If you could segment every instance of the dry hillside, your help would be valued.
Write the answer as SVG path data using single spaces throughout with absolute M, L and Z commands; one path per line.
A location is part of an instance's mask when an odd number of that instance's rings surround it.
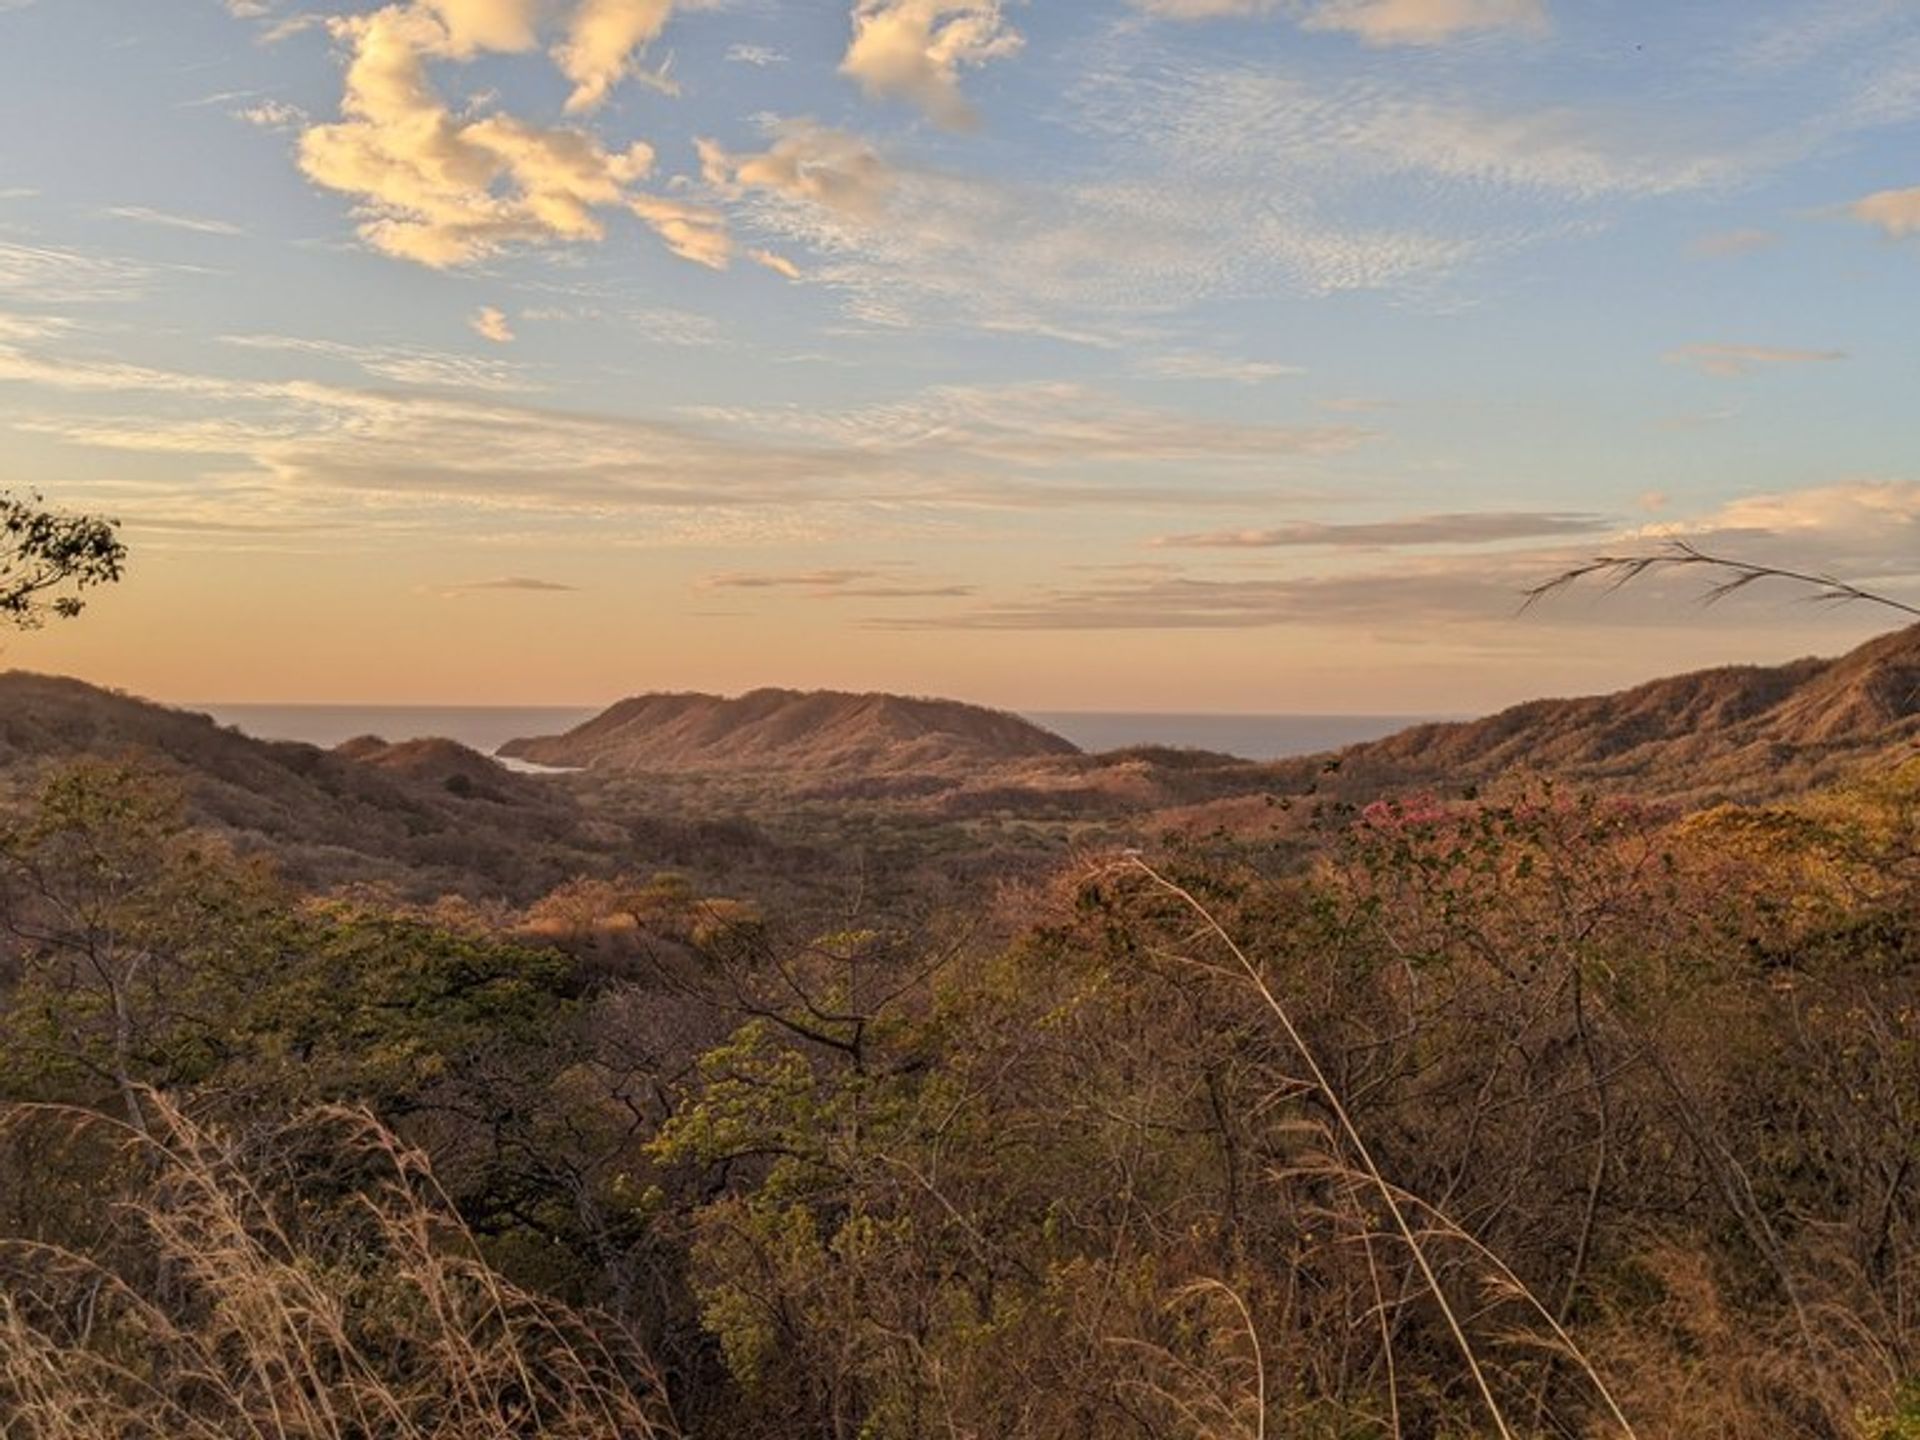
M 1072 743 L 1017 716 L 960 702 L 889 695 L 761 689 L 732 699 L 702 694 L 649 694 L 626 699 L 562 736 L 514 740 L 501 753 L 545 765 L 660 773 L 743 771 L 794 771 L 813 776 L 935 773 L 1078 754 Z

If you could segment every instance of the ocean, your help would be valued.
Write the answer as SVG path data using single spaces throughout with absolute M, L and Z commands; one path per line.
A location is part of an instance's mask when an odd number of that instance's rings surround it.
M 1094 752 L 1148 744 L 1204 749 L 1260 760 L 1315 753 L 1382 736 L 1435 717 L 1400 715 L 1213 714 L 1037 711 L 1025 717 Z M 392 742 L 432 736 L 448 737 L 490 754 L 512 738 L 559 734 L 598 713 L 594 707 L 443 707 L 213 704 L 188 706 L 259 739 L 302 741 L 328 748 L 359 736 L 376 735 Z

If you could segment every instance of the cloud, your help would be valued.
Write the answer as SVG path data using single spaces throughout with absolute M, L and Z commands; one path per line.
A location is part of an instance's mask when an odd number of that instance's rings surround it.
M 436 592 L 444 598 L 457 598 L 476 594 L 509 592 L 542 594 L 557 593 L 577 593 L 579 586 L 532 577 L 513 576 L 496 579 L 470 582 L 445 587 Z
M 1920 187 L 1889 189 L 1873 193 L 1848 206 L 1848 213 L 1854 218 L 1877 227 L 1892 238 L 1903 238 L 1920 233 Z
M 723 214 L 716 210 L 675 200 L 643 195 L 634 197 L 628 204 L 632 212 L 652 227 L 669 250 L 683 258 L 713 269 L 724 269 L 729 264 L 732 243 Z
M 951 129 L 971 128 L 978 119 L 959 89 L 959 70 L 1018 54 L 1024 39 L 1005 22 L 999 0 L 856 0 L 853 16 L 853 35 L 840 68 L 872 97 L 906 100 L 917 105 L 938 124 Z
M 1728 258 L 1756 252 L 1776 244 L 1777 235 L 1761 229 L 1747 228 L 1714 233 L 1701 237 L 1693 246 L 1695 254 L 1708 258 Z
M 48 339 L 71 328 L 70 322 L 63 317 L 0 311 L 0 342 L 9 343 Z
M 863 220 L 878 220 L 892 185 L 892 173 L 873 146 L 864 138 L 799 117 L 769 121 L 773 140 L 767 151 L 733 154 L 714 141 L 705 139 L 696 142 L 705 181 L 735 198 L 748 191 L 759 190 L 785 200 L 819 206 L 836 214 Z
M 1544 0 L 1319 0 L 1303 9 L 1297 0 L 1131 0 L 1135 8 L 1159 18 L 1188 22 L 1296 13 L 1305 29 L 1349 33 L 1371 45 L 1434 45 L 1475 33 L 1507 31 L 1541 34 L 1548 28 Z
M 311 118 L 300 106 L 275 100 L 267 100 L 229 112 L 236 118 L 257 128 L 273 130 L 289 130 L 306 126 Z
M 815 600 L 886 600 L 964 598 L 978 593 L 972 585 L 904 582 L 878 570 L 842 568 L 792 572 L 724 572 L 704 577 L 699 584 L 704 589 L 797 591 Z
M 1724 188 L 1757 163 L 1747 153 L 1691 143 L 1677 121 L 1571 105 L 1506 108 L 1453 92 L 1421 93 L 1418 87 L 1365 72 L 1335 78 L 1284 64 L 1166 58 L 1150 51 L 1124 53 L 1097 71 L 1078 95 L 1087 125 L 1172 170 L 1215 181 L 1231 178 L 1290 208 L 1311 197 L 1369 196 L 1380 182 L 1412 179 L 1458 188 L 1464 200 L 1476 189 L 1524 198 L 1590 202 L 1611 197 L 1650 197 Z
M 1600 516 L 1562 512 L 1473 512 L 1429 515 L 1385 522 L 1343 523 L 1298 522 L 1267 529 L 1204 532 L 1156 538 L 1152 543 L 1162 548 L 1255 549 L 1299 547 L 1359 548 L 1390 548 L 1456 544 L 1474 544 L 1598 533 L 1608 529 L 1608 522 Z
M 754 249 L 747 252 L 750 260 L 791 280 L 801 280 L 803 272 L 794 262 L 778 253 L 762 249 Z
M 352 364 L 369 375 L 407 385 L 492 392 L 524 391 L 535 388 L 511 364 L 413 347 L 354 344 L 297 337 L 258 334 L 222 336 L 223 343 L 252 350 L 317 356 Z
M 1199 507 L 1273 502 L 1290 470 L 1359 443 L 1365 432 L 1217 422 L 1140 409 L 1090 391 L 1055 386 L 926 391 L 882 405 L 840 411 L 694 412 L 672 422 L 551 408 L 473 389 L 420 384 L 380 390 L 302 378 L 271 378 L 267 363 L 249 364 L 243 378 L 55 354 L 31 338 L 0 345 L 0 380 L 49 392 L 114 397 L 108 413 L 62 405 L 28 414 L 13 408 L 15 428 L 82 446 L 163 456 L 203 458 L 207 475 L 238 475 L 275 506 L 310 520 L 328 494 L 358 506 L 368 535 L 411 526 L 519 536 L 535 516 L 609 540 L 621 517 L 650 516 L 637 538 L 660 544 L 675 534 L 822 538 L 993 512 L 1096 509 L 1103 515 L 1193 513 Z M 263 351 L 384 364 L 349 347 L 264 337 Z
M 1560 632 L 1571 626 L 1673 628 L 1707 592 L 1696 575 L 1657 575 L 1584 604 L 1570 598 L 1529 611 L 1522 631 L 1517 616 L 1523 591 L 1588 556 L 1586 552 L 1556 547 L 1396 557 L 1391 567 L 1357 569 L 1336 560 L 1321 572 L 1218 576 L 1164 570 L 1108 571 L 1078 583 L 1034 586 L 1021 594 L 939 614 L 877 617 L 871 625 L 895 630 L 1142 631 L 1316 627 L 1430 637 L 1434 623 L 1486 627 L 1518 644 L 1529 631 Z M 1712 553 L 1836 575 L 1898 593 L 1911 593 L 1920 581 L 1920 481 L 1865 481 L 1746 497 L 1689 520 L 1648 525 L 1604 542 L 1613 553 L 1651 553 L 1664 539 L 1684 537 Z M 1806 592 L 1789 587 L 1751 587 L 1727 601 L 1719 627 L 1748 622 L 1778 629 L 1783 610 Z
M 885 147 L 808 119 L 772 120 L 769 145 L 758 153 L 705 142 L 706 172 L 740 228 L 800 263 L 809 282 L 840 292 L 852 317 L 875 326 L 949 324 L 1135 345 L 1139 319 L 1213 299 L 1355 290 L 1418 291 L 1471 264 L 1607 221 L 1610 204 L 1728 188 L 1752 172 L 1764 145 L 1710 143 L 1673 114 L 1569 104 L 1507 109 L 1485 99 L 1360 69 L 1305 68 L 1281 58 L 1256 64 L 1170 47 L 1152 26 L 1114 29 L 1054 105 L 1082 157 L 1067 173 L 962 174 L 915 160 L 903 140 Z
M 1485 570 L 1446 565 L 1419 570 L 1404 567 L 1391 572 L 1319 577 L 1266 577 L 1223 579 L 1185 575 L 1119 576 L 1101 583 L 1043 588 L 1026 596 L 929 616 L 887 616 L 873 622 L 878 629 L 1064 631 L 1245 629 L 1295 625 L 1332 626 L 1406 621 L 1416 615 L 1424 626 L 1439 621 L 1484 620 L 1512 614 L 1528 571 L 1517 569 L 1503 580 Z
M 728 47 L 724 57 L 728 62 L 746 64 L 761 68 L 788 63 L 789 57 L 783 52 L 763 45 L 749 44 L 733 44 Z
M 724 572 L 704 577 L 700 583 L 704 588 L 725 589 L 833 589 L 867 579 L 877 578 L 880 572 L 866 569 L 819 569 L 802 572 Z
M 140 206 L 117 206 L 105 209 L 101 213 L 108 217 L 203 234 L 226 236 L 239 236 L 247 233 L 240 227 L 228 222 L 178 214 Z
M 1194 21 L 1225 18 L 1240 18 L 1272 14 L 1283 8 L 1287 0 L 1132 0 L 1134 8 L 1160 18 L 1184 21 Z
M 436 15 L 444 26 L 452 54 L 464 57 L 483 51 L 522 52 L 532 49 L 537 43 L 537 27 L 542 0 L 419 0 L 425 9 Z
M 1290 285 L 1311 292 L 1377 287 L 1450 267 L 1471 254 L 1471 246 L 1414 230 L 1328 227 L 1298 205 L 1277 209 L 1269 198 L 1274 176 L 1250 161 L 1246 174 L 1214 175 L 1176 155 L 1143 170 L 1141 152 L 1129 145 L 1130 178 L 1081 182 L 972 177 L 901 164 L 864 139 L 808 120 L 775 119 L 766 151 L 736 154 L 709 140 L 702 147 L 706 178 L 733 209 L 736 223 L 774 241 L 781 253 L 799 255 L 809 281 L 840 291 L 853 317 L 875 325 L 953 324 L 1096 343 L 1131 343 L 1130 319 L 1214 297 Z
M 553 50 L 555 62 L 575 87 L 565 103 L 570 114 L 597 109 L 621 81 L 633 73 L 636 58 L 662 33 L 675 7 L 674 0 L 581 0 L 568 22 L 565 40 Z
M 1306 374 L 1301 366 L 1243 359 L 1194 351 L 1173 351 L 1141 359 L 1136 366 L 1140 373 L 1171 379 L 1224 381 L 1244 385 Z
M 723 330 L 712 317 L 689 311 L 660 307 L 635 308 L 609 301 L 524 307 L 518 314 L 523 323 L 569 322 L 603 324 L 617 328 L 628 335 L 651 343 L 687 347 L 715 346 L 723 342 Z
M 1684 412 L 1666 417 L 1660 423 L 1662 428 L 1675 431 L 1685 431 L 1698 430 L 1726 423 L 1740 417 L 1742 410 L 1736 406 L 1722 406 L 1714 409 Z
M 601 240 L 601 211 L 623 207 L 655 229 L 673 252 L 707 265 L 725 264 L 727 246 L 715 215 L 684 204 L 639 193 L 632 188 L 652 171 L 655 153 L 644 141 L 611 151 L 582 129 L 537 127 L 504 112 L 466 118 L 453 115 L 426 75 L 428 59 L 462 59 L 490 46 L 521 41 L 516 5 L 444 2 L 447 12 L 398 5 L 329 23 L 351 51 L 340 122 L 312 126 L 300 137 L 300 164 L 314 183 L 356 198 L 362 238 L 383 252 L 434 267 L 463 265 L 516 245 Z
M 139 294 L 152 275 L 148 267 L 136 261 L 83 253 L 62 248 L 13 242 L 0 238 L 0 295 L 12 295 L 40 303 L 61 304 L 128 300 Z
M 312 29 L 325 27 L 327 17 L 312 13 L 295 13 L 266 28 L 260 36 L 262 45 L 272 46 Z
M 1547 16 L 1542 0 L 1323 0 L 1302 21 L 1307 29 L 1347 32 L 1372 45 L 1434 45 L 1471 33 L 1510 31 L 1538 34 L 1547 30 Z
M 715 423 L 762 433 L 788 433 L 874 455 L 934 453 L 1036 469 L 1170 462 L 1269 465 L 1284 459 L 1340 454 L 1362 444 L 1371 433 L 1353 426 L 1295 426 L 1227 421 L 1117 403 L 1087 387 L 1064 382 L 985 386 L 941 386 L 901 400 L 834 413 L 797 409 L 770 411 L 710 407 L 691 412 Z
M 1876 552 L 1909 555 L 1920 565 L 1920 548 L 1912 546 L 1912 537 L 1920 527 L 1920 481 L 1854 481 L 1790 491 L 1759 494 L 1732 500 L 1691 527 L 1690 534 L 1724 531 L 1762 534 L 1794 540 L 1817 534 L 1848 537 L 1850 545 L 1868 545 Z
M 507 317 L 500 309 L 484 306 L 470 318 L 469 324 L 476 334 L 496 344 L 507 344 L 512 342 L 515 336 Z
M 1813 350 L 1737 344 L 1702 343 L 1684 346 L 1668 353 L 1664 358 L 1670 363 L 1689 365 L 1708 375 L 1723 378 L 1736 378 L 1749 375 L 1762 368 L 1779 365 L 1833 362 L 1846 359 L 1846 352 L 1838 350 Z

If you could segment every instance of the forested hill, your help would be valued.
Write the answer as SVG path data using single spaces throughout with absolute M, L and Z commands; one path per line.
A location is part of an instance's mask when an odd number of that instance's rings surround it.
M 22 797 L 56 767 L 78 760 L 123 764 L 179 788 L 193 823 L 228 837 L 242 849 L 270 852 L 292 880 L 316 888 L 371 882 L 419 896 L 477 891 L 528 900 L 573 875 L 604 869 L 614 855 L 680 865 L 720 852 L 746 860 L 762 840 L 741 826 L 705 826 L 589 814 L 568 790 L 511 773 L 489 757 L 447 739 L 391 744 L 369 736 L 328 751 L 308 744 L 257 740 L 199 713 L 168 707 L 64 678 L 14 671 L 0 674 L 0 791 Z
M 1684 804 L 1788 798 L 1870 763 L 1910 755 L 1920 734 L 1920 628 L 1887 634 L 1837 659 L 1723 668 L 1672 677 L 1607 696 L 1528 702 L 1479 721 L 1421 726 L 1334 754 L 1267 764 L 1153 747 L 1093 756 L 1019 717 L 955 701 L 763 689 L 732 700 L 702 695 L 646 695 L 622 702 L 564 736 L 513 742 L 506 754 L 587 772 L 579 777 L 518 775 L 455 741 L 357 739 L 333 750 L 255 740 L 200 716 L 66 680 L 14 672 L 0 676 L 0 788 L 23 792 L 48 765 L 77 757 L 156 756 L 185 788 L 195 820 L 276 855 L 294 880 L 320 887 L 374 879 L 418 895 L 456 889 L 530 898 L 571 875 L 643 863 L 723 874 L 772 856 L 759 824 L 724 817 L 766 814 L 766 798 L 806 799 L 809 835 L 787 835 L 785 846 L 854 845 L 918 853 L 962 840 L 932 837 L 924 827 L 1021 819 L 1108 825 L 1113 840 L 1183 828 L 1272 831 L 1312 814 L 1313 806 L 1274 810 L 1277 796 L 1358 803 L 1420 789 L 1457 790 L 1527 773 Z
M 1669 677 L 1606 696 L 1529 702 L 1474 722 L 1423 725 L 1344 752 L 1360 777 L 1391 773 L 1406 779 L 1465 775 L 1485 778 L 1517 767 L 1590 780 L 1629 780 L 1669 796 L 1717 789 L 1735 795 L 1771 795 L 1804 789 L 1865 758 L 1909 749 L 1920 732 L 1920 626 L 1881 636 L 1836 659 L 1803 659 L 1783 665 L 1726 667 Z
M 1164 793 L 1163 815 L 1179 829 L 1273 830 L 1272 796 L 1357 803 L 1425 788 L 1453 792 L 1517 776 L 1548 777 L 1644 799 L 1696 805 L 1723 801 L 1764 802 L 1788 799 L 1877 763 L 1893 763 L 1913 755 L 1920 740 L 1920 626 L 1880 636 L 1835 659 L 1807 658 L 1776 666 L 1733 666 L 1677 675 L 1607 695 L 1529 701 L 1476 721 L 1425 724 L 1333 753 L 1254 766 L 1214 763 L 1192 776 L 1118 756 L 1094 758 L 1084 784 L 1112 786 L 1122 771 Z
M 1078 754 L 1074 744 L 1018 716 L 956 701 L 877 694 L 761 689 L 733 698 L 701 694 L 647 694 L 626 699 L 562 736 L 514 740 L 501 753 L 542 764 L 665 773 L 752 770 L 864 775 L 933 773 Z

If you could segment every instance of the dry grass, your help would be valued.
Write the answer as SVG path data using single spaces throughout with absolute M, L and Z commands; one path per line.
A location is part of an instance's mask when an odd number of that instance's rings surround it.
M 9 1440 L 359 1440 L 506 1440 L 529 1436 L 661 1440 L 676 1433 L 656 1374 L 617 1328 L 519 1290 L 490 1269 L 438 1190 L 424 1160 L 363 1112 L 333 1108 L 246 1138 L 204 1126 L 161 1097 L 146 1096 L 151 1136 L 89 1111 L 23 1106 L 5 1113 L 5 1127 L 53 1126 L 71 1143 L 108 1150 L 112 1192 L 88 1207 L 107 1219 L 82 1241 L 63 1243 L 46 1235 L 0 1239 L 0 1435 Z
M 1392 1324 L 1374 1247 L 1379 1240 L 1399 1243 L 1441 1316 L 1495 1435 L 1511 1440 L 1522 1430 L 1495 1392 L 1493 1366 L 1469 1333 L 1465 1317 L 1441 1280 L 1438 1252 L 1449 1247 L 1466 1248 L 1479 1263 L 1485 1300 L 1495 1305 L 1512 1301 L 1531 1314 L 1539 1330 L 1510 1332 L 1507 1343 L 1558 1357 L 1588 1382 L 1618 1433 L 1635 1440 L 1637 1433 L 1598 1369 L 1548 1307 L 1494 1252 L 1477 1240 L 1438 1207 L 1396 1185 L 1383 1173 L 1336 1087 L 1261 970 L 1206 905 L 1189 890 L 1138 858 L 1129 857 L 1121 865 L 1174 899 L 1197 919 L 1200 933 L 1225 949 L 1237 971 L 1278 1023 L 1334 1120 L 1326 1157 L 1327 1173 L 1347 1200 L 1342 1218 L 1359 1224 L 1382 1327 L 1393 1435 L 1400 1434 L 1392 1377 Z M 1383 1233 L 1368 1213 L 1376 1206 L 1387 1224 Z M 1252 1321 L 1240 1305 L 1250 1333 Z

